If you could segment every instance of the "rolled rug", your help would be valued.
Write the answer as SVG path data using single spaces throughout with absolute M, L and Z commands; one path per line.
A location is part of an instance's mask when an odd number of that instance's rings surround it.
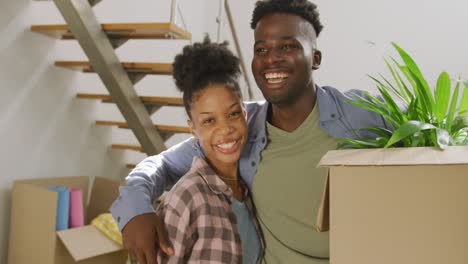
M 71 228 L 84 226 L 84 218 L 83 197 L 83 193 L 81 189 L 77 189 L 73 188 L 71 189 L 70 190 L 70 210 L 69 227 Z
M 51 186 L 47 188 L 51 191 L 54 191 L 58 193 L 57 205 L 56 218 L 56 229 L 57 231 L 61 230 L 68 229 L 69 219 L 70 196 L 70 193 L 68 189 L 69 188 L 57 186 Z

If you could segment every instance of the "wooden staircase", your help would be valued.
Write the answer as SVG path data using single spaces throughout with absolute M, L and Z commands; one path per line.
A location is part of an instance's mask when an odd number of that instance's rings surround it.
M 153 121 L 148 117 L 162 106 L 183 107 L 183 98 L 148 96 L 139 96 L 134 89 L 133 85 L 148 75 L 172 75 L 172 67 L 171 63 L 143 62 L 120 62 L 121 70 L 113 71 L 107 69 L 112 65 L 119 65 L 114 63 L 117 57 L 114 50 L 124 44 L 130 39 L 191 40 L 191 34 L 183 29 L 172 23 L 116 23 L 98 24 L 92 15 L 90 7 L 100 1 L 90 0 L 91 6 L 85 3 L 75 3 L 70 0 L 53 0 L 66 20 L 77 24 L 32 25 L 30 30 L 59 40 L 77 40 L 90 60 L 86 61 L 56 61 L 55 66 L 86 73 L 98 73 L 110 93 L 78 93 L 76 98 L 99 100 L 104 103 L 116 103 L 126 121 L 124 122 L 101 120 L 96 121 L 96 125 L 105 126 L 112 126 L 124 129 L 131 128 L 141 145 L 121 144 L 112 144 L 112 149 L 120 149 L 145 152 L 149 155 L 157 154 L 165 149 L 164 143 L 160 145 L 160 140 L 165 141 L 176 133 L 189 133 L 189 128 L 185 126 L 172 126 L 160 124 L 153 124 L 153 129 L 149 128 L 148 124 Z M 104 34 L 95 38 L 91 33 L 100 29 Z M 122 80 L 122 73 L 126 75 L 128 82 Z M 110 44 L 102 43 L 102 38 Z M 127 164 L 127 169 L 135 166 Z M 136 96 L 141 100 L 133 100 Z

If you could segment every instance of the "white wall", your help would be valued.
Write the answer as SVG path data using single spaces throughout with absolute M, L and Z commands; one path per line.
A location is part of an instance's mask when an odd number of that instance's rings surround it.
M 57 41 L 28 31 L 31 24 L 64 22 L 51 2 L 36 2 L 29 0 L 2 0 L 0 6 L 0 168 L 0 263 L 6 263 L 7 237 L 8 233 L 11 183 L 17 179 L 79 175 L 102 176 L 121 178 L 129 172 L 123 167 L 129 161 L 137 161 L 143 157 L 127 151 L 109 150 L 110 143 L 136 142 L 130 132 L 93 125 L 94 120 L 103 118 L 119 120 L 120 116 L 114 105 L 75 99 L 76 91 L 91 92 L 106 91 L 99 80 L 94 74 L 83 74 L 53 67 L 53 61 L 60 59 L 85 59 L 84 55 L 75 41 Z M 373 0 L 339 1 L 317 0 L 325 28 L 319 40 L 319 46 L 325 55 L 322 67 L 317 73 L 318 84 L 335 86 L 341 89 L 355 88 L 373 89 L 365 74 L 385 71 L 381 56 L 395 53 L 389 47 L 389 41 L 396 41 L 410 52 L 430 79 L 435 79 L 439 71 L 446 70 L 454 76 L 461 74 L 464 78 L 468 78 L 468 21 L 466 17 L 468 10 L 468 0 L 453 0 L 439 1 Z M 104 0 L 94 9 L 100 22 L 156 22 L 169 20 L 169 0 Z M 215 39 L 216 26 L 215 19 L 218 8 L 218 0 L 180 0 L 180 5 L 189 30 L 194 34 L 194 41 L 201 40 L 205 31 Z M 131 41 L 116 51 L 122 60 L 169 62 L 187 41 Z M 249 26 L 254 1 L 241 0 L 236 1 L 230 0 L 247 67 L 249 71 L 252 54 L 253 32 Z M 142 95 L 178 95 L 170 77 L 150 77 L 137 84 L 136 88 Z M 165 109 L 152 117 L 157 123 L 183 124 L 186 118 L 184 112 Z M 249 72 L 256 98 L 262 97 Z M 230 34 L 225 23 L 224 36 L 230 40 Z M 166 117 L 171 110 L 171 118 Z M 369 46 L 368 41 L 376 42 Z
M 92 176 L 106 176 L 121 180 L 128 172 L 124 164 L 141 160 L 144 155 L 128 151 L 113 150 L 108 147 L 113 143 L 136 143 L 134 136 L 126 130 L 95 126 L 94 121 L 98 119 L 123 120 L 121 116 L 114 105 L 78 99 L 74 98 L 77 92 L 102 92 L 106 91 L 96 74 L 85 74 L 54 67 L 54 61 L 71 59 L 82 60 L 87 59 L 76 41 L 59 41 L 29 31 L 29 27 L 33 24 L 63 23 L 63 19 L 51 1 L 39 2 L 28 0 L 2 0 L 0 4 L 0 168 L 2 174 L 0 178 L 0 263 L 6 263 L 7 251 L 11 187 L 14 180 L 33 178 L 87 175 Z M 169 18 L 170 2 L 166 0 L 110 0 L 102 2 L 94 8 L 97 17 L 100 22 L 167 22 Z M 142 40 L 129 42 L 117 50 L 118 56 L 123 60 L 135 61 L 172 62 L 173 57 L 188 41 L 162 41 Z M 218 6 L 216 0 L 179 0 L 180 5 L 189 30 L 193 35 L 195 41 L 202 39 L 204 32 L 209 32 L 214 40 L 216 29 L 215 18 Z M 137 84 L 136 88 L 141 95 L 173 96 L 178 95 L 170 77 L 150 77 Z M 185 124 L 186 117 L 183 110 L 164 109 L 153 116 L 154 121 L 161 124 Z M 168 141 L 170 145 L 178 141 L 181 137 Z

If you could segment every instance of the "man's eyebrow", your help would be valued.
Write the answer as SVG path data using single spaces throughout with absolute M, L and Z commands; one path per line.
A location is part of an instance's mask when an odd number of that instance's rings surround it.
M 263 40 L 258 40 L 254 42 L 254 46 L 255 46 L 259 44 L 265 43 L 265 41 Z
M 283 40 L 296 40 L 295 36 L 290 35 L 292 36 L 287 35 L 289 36 L 284 36 L 280 38 Z M 259 45 L 257 44 L 262 44 L 266 42 L 265 40 L 258 40 L 254 42 L 254 46 Z

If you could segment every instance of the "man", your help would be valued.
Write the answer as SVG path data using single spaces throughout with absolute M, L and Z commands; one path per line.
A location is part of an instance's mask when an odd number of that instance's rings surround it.
M 239 165 L 240 174 L 251 189 L 266 243 L 265 262 L 270 263 L 328 263 L 329 253 L 328 233 L 317 232 L 317 216 L 328 170 L 316 167 L 319 160 L 328 150 L 336 148 L 337 138 L 350 137 L 354 138 L 370 136 L 358 129 L 373 126 L 384 126 L 382 117 L 348 104 L 347 100 L 360 93 L 355 91 L 345 94 L 331 87 L 320 87 L 315 85 L 312 72 L 320 67 L 321 54 L 317 47 L 316 40 L 322 29 L 316 6 L 306 0 L 267 0 L 257 2 L 253 15 L 251 25 L 255 33 L 254 55 L 252 63 L 252 73 L 267 102 L 246 103 L 248 122 L 248 142 L 243 151 Z M 194 155 L 203 155 L 190 139 L 158 155 L 147 158 L 136 167 L 127 178 L 128 186 L 121 188 L 121 195 L 114 204 L 111 210 L 123 232 L 125 247 L 143 263 L 154 263 L 154 246 L 158 240 L 160 248 L 167 253 L 172 254 L 162 224 L 151 205 L 153 200 L 161 194 L 166 186 L 175 183 L 189 168 Z

